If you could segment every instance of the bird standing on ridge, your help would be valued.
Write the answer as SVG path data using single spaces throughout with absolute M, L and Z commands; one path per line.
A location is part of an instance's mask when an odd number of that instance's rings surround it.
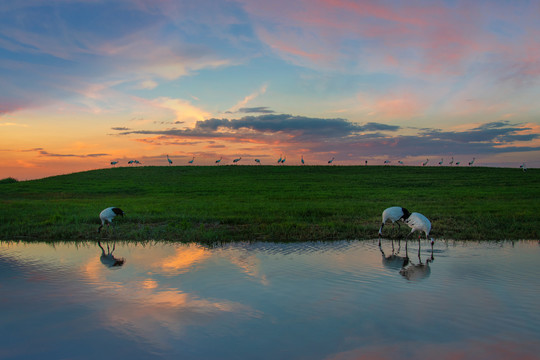
M 428 164 L 429 160 L 430 159 L 426 159 L 426 161 L 422 163 L 422 166 L 426 166 Z
M 404 162 L 400 160 L 397 162 L 401 165 L 404 165 Z
M 391 161 L 389 160 L 385 160 L 384 163 L 384 165 L 387 165 L 391 163 Z
M 114 166 L 119 162 L 117 161 L 112 161 L 109 163 L 113 166 Z
M 110 224 L 113 224 L 112 221 L 117 215 L 124 216 L 124 212 L 119 208 L 115 207 L 110 207 L 105 209 L 101 212 L 99 216 L 101 221 L 101 224 L 98 229 L 98 234 L 106 223 L 108 228 Z
M 437 164 L 442 165 L 443 163 L 443 158 L 441 158 L 441 161 Z
M 527 171 L 527 168 L 525 163 L 522 163 L 520 166 L 520 167 L 524 172 Z
M 335 159 L 335 157 L 332 158 L 332 159 L 328 161 L 328 164 L 332 164 Z
M 132 160 L 128 161 L 129 166 L 130 165 L 133 165 L 134 161 L 135 160 Z
M 234 158 L 233 163 L 236 164 L 241 160 L 241 156 L 240 158 L 235 159 Z
M 389 220 L 392 222 L 392 227 L 397 222 L 399 230 L 400 228 L 399 220 L 404 221 L 410 216 L 410 212 L 406 209 L 402 207 L 394 206 L 396 207 L 390 207 L 384 210 L 382 214 L 382 223 L 378 233 L 379 237 L 379 246 L 380 244 L 380 239 L 382 236 L 382 230 L 386 222 Z
M 192 160 L 188 161 L 189 164 L 193 164 L 195 156 L 194 158 L 193 156 Z
M 254 161 L 258 163 L 260 166 L 261 162 L 260 159 L 255 159 Z
M 460 165 L 460 161 L 458 161 L 457 163 L 456 161 L 456 166 L 459 166 Z
M 286 156 L 281 160 L 281 164 L 284 164 L 286 160 Z
M 170 160 L 169 155 L 167 155 L 167 160 L 170 166 L 171 165 L 173 164 L 173 163 L 171 159 Z
M 303 154 L 301 157 L 301 161 L 302 165 L 305 165 L 305 160 L 304 162 Z
M 452 166 L 454 162 L 454 157 L 452 157 L 450 162 L 449 163 L 450 166 Z
M 219 165 L 222 159 L 222 157 L 220 157 L 220 159 L 215 161 L 215 163 Z
M 278 159 L 277 163 L 280 164 L 282 160 L 282 156 L 283 158 L 282 154 L 281 154 L 279 159 Z
M 472 161 L 469 162 L 469 166 L 473 165 L 475 161 L 475 157 L 473 157 Z

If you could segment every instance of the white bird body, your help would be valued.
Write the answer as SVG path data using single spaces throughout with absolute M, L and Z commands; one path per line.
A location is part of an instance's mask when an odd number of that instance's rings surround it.
M 413 232 L 417 231 L 424 232 L 427 240 L 431 229 L 431 223 L 427 217 L 422 214 L 413 211 L 405 221 L 406 224 L 412 229 L 408 236 L 412 234 Z
M 402 207 L 394 206 L 395 207 L 390 207 L 384 210 L 382 214 L 382 222 L 381 226 L 379 230 L 379 237 L 383 236 L 382 235 L 382 230 L 386 222 L 389 220 L 392 222 L 392 225 L 397 222 L 399 228 L 400 226 L 398 220 L 406 221 L 410 216 L 410 212 L 406 209 Z M 380 240 L 379 243 L 380 245 Z
M 119 208 L 115 207 L 110 207 L 105 209 L 101 212 L 99 216 L 101 221 L 101 226 L 97 229 L 99 233 L 101 229 L 106 223 L 108 227 L 112 222 L 112 221 L 117 215 L 124 216 L 124 212 Z

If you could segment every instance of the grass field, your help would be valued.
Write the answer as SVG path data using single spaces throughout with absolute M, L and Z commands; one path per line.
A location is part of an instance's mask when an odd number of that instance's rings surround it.
M 4 240 L 89 240 L 98 239 L 195 241 L 264 240 L 278 241 L 376 238 L 382 211 L 389 206 L 400 206 L 425 214 L 432 222 L 432 236 L 437 239 L 480 240 L 540 239 L 540 171 L 534 169 L 524 172 L 518 169 L 473 167 L 323 166 L 236 166 L 176 167 L 123 167 L 77 173 L 24 182 L 0 181 L 0 238 Z M 114 219 L 117 224 L 114 232 L 97 233 L 100 210 L 110 206 L 118 206 L 126 212 L 126 216 Z M 401 226 L 401 236 L 410 232 L 406 226 Z M 387 226 L 384 232 L 390 237 L 392 226 Z

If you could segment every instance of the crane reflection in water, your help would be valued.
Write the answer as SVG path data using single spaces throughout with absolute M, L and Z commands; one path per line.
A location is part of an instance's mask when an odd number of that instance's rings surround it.
M 396 251 L 394 247 L 394 242 L 392 239 L 392 251 L 390 255 L 386 255 L 380 243 L 379 245 L 379 249 L 382 255 L 382 262 L 384 267 L 400 272 L 398 273 L 408 280 L 420 280 L 429 277 L 431 273 L 430 262 L 431 264 L 434 260 L 433 250 L 429 258 L 424 262 L 422 261 L 420 249 L 420 243 L 418 250 L 418 262 L 411 261 L 408 254 L 408 242 L 406 243 L 405 250 L 405 256 L 399 256 L 400 248 L 400 243 Z
M 119 268 L 125 264 L 125 258 L 121 258 L 117 257 L 114 256 L 113 253 L 115 249 L 115 242 L 113 242 L 113 246 L 111 251 L 108 243 L 106 244 L 107 248 L 107 252 L 105 252 L 105 250 L 101 243 L 98 240 L 98 246 L 100 247 L 102 252 L 100 258 L 101 263 L 106 267 L 115 269 Z

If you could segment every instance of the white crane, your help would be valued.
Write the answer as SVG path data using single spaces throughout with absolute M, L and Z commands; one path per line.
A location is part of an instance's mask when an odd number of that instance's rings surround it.
M 404 165 L 404 162 L 400 160 L 397 162 L 401 165 Z
M 189 164 L 193 164 L 195 156 L 194 158 L 193 156 L 192 160 L 188 161 Z
M 386 165 L 390 164 L 392 162 L 389 160 L 385 160 L 384 163 Z
M 413 233 L 416 231 L 420 231 L 419 238 L 419 253 L 420 251 L 420 240 L 421 232 L 424 232 L 428 241 L 429 239 L 429 235 L 431 228 L 431 223 L 427 217 L 420 213 L 414 212 L 406 219 L 405 218 L 405 223 L 413 230 L 407 235 L 406 239 Z M 431 238 L 431 242 L 432 252 L 433 253 L 434 238 Z
M 469 162 L 469 166 L 473 165 L 475 161 L 475 157 L 473 157 L 472 161 Z
M 99 215 L 101 222 L 101 224 L 98 229 L 98 234 L 106 223 L 108 228 L 111 223 L 112 225 L 112 221 L 117 215 L 124 216 L 124 213 L 120 208 L 116 207 L 109 207 L 105 209 L 99 214 Z
M 134 160 L 134 163 L 137 164 L 141 164 L 138 160 Z
M 301 161 L 302 165 L 305 165 L 305 160 L 304 162 L 303 154 L 301 157 Z
M 527 171 L 527 168 L 525 163 L 522 163 L 520 166 L 520 167 L 524 172 Z
M 129 166 L 130 165 L 133 165 L 134 161 L 135 160 L 132 160 L 128 161 Z
M 169 155 L 167 155 L 167 160 L 169 164 L 169 166 L 173 164 L 172 160 L 169 158 Z
M 459 166 L 460 165 L 460 161 L 458 161 L 457 163 L 456 161 L 456 166 Z
M 442 165 L 443 163 L 443 158 L 441 158 L 441 161 L 437 164 Z
M 281 164 L 284 164 L 286 160 L 286 156 L 281 160 Z
M 119 163 L 118 162 L 118 161 L 112 161 L 109 163 L 113 166 L 114 166 Z
M 282 154 L 281 154 L 279 159 L 278 159 L 277 163 L 280 164 L 282 160 L 282 156 L 283 158 Z
M 328 161 L 328 164 L 332 164 L 335 159 L 335 157 L 332 158 L 332 159 Z
M 260 159 L 255 159 L 254 161 L 258 163 L 260 166 L 261 162 Z
M 222 157 L 219 157 L 221 158 L 217 160 L 214 162 L 218 165 L 219 165 L 222 159 Z
M 452 157 L 450 162 L 449 163 L 450 166 L 452 166 L 454 162 L 454 157 Z
M 396 222 L 398 225 L 398 229 L 400 229 L 400 225 L 398 220 L 405 221 L 410 217 L 410 212 L 406 209 L 402 207 L 394 206 L 395 207 L 390 207 L 384 210 L 382 214 L 382 223 L 378 233 L 379 235 L 379 246 L 380 244 L 380 239 L 382 236 L 382 230 L 386 222 L 389 220 L 392 222 L 393 229 Z
M 422 166 L 426 166 L 428 164 L 429 160 L 430 159 L 426 159 L 426 161 L 422 163 Z
M 233 163 L 236 164 L 241 160 L 241 156 L 240 158 L 237 158 L 233 160 Z

